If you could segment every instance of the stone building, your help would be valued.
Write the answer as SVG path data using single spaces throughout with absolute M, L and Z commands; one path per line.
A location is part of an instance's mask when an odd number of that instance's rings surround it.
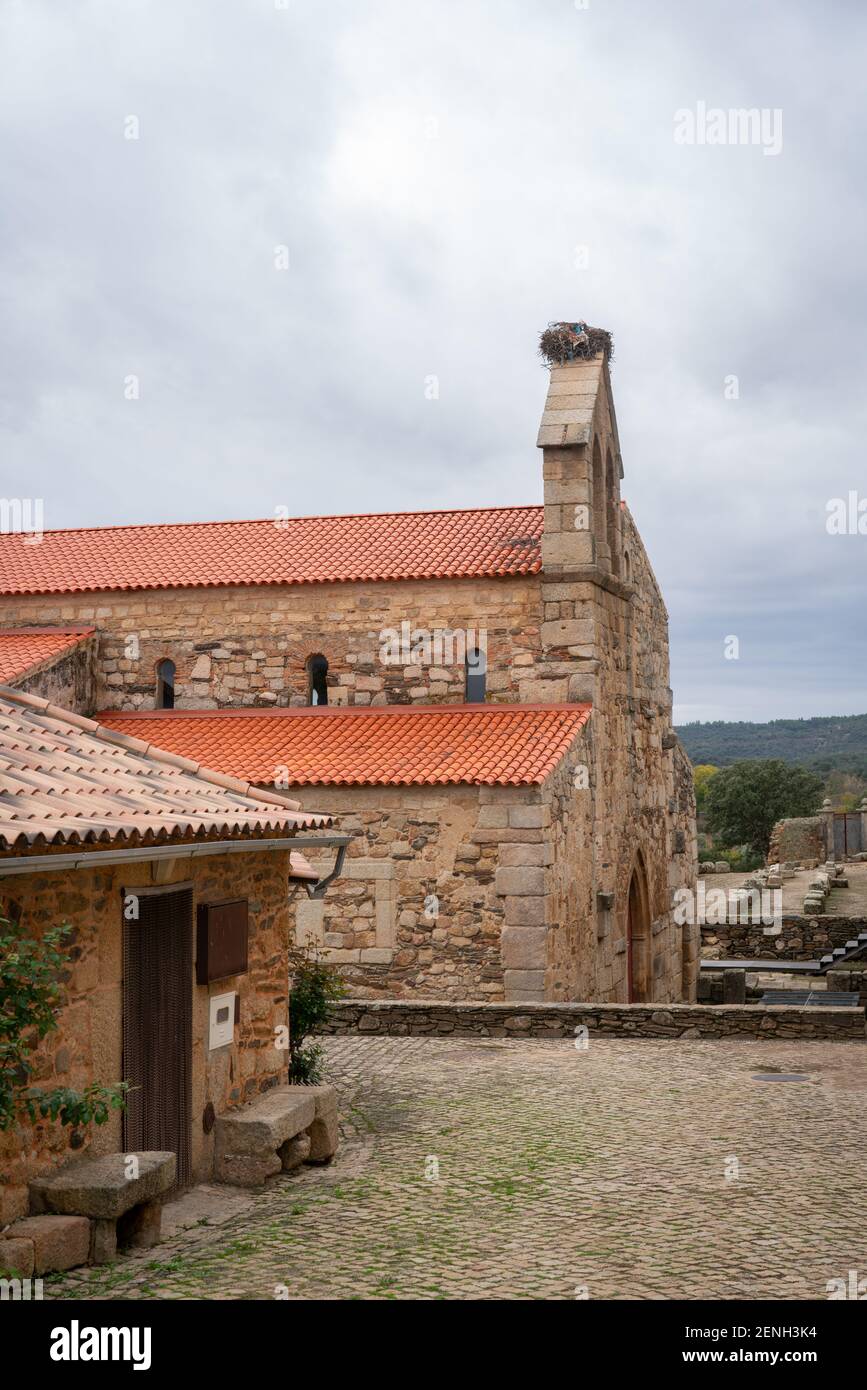
M 303 926 L 344 969 L 357 994 L 484 999 L 689 1000 L 695 997 L 697 929 L 676 926 L 670 911 L 673 890 L 694 885 L 696 851 L 691 770 L 671 727 L 667 613 L 639 534 L 620 493 L 622 466 L 608 362 L 605 352 L 553 366 L 537 442 L 541 452 L 543 506 L 47 532 L 36 545 L 15 536 L 0 537 L 0 625 L 9 636 L 34 628 L 75 629 L 87 693 L 76 707 L 96 711 L 112 727 L 268 788 L 304 789 L 353 836 L 344 874 L 322 902 L 305 906 Z M 43 666 L 28 688 L 51 675 Z
M 65 924 L 73 929 L 62 949 L 69 962 L 57 1028 L 44 1038 L 34 1056 L 33 1085 L 45 1089 L 131 1082 L 126 1112 L 112 1112 L 106 1125 L 73 1131 L 47 1119 L 22 1122 L 0 1133 L 0 1228 L 28 1212 L 28 1183 L 75 1157 L 142 1150 L 175 1151 L 178 1187 L 210 1178 L 214 1165 L 214 1120 L 287 1080 L 288 959 L 295 903 L 315 874 L 295 845 L 298 832 L 326 829 L 330 818 L 300 810 L 298 803 L 139 744 L 34 695 L 0 687 L 0 917 L 19 924 L 30 938 Z

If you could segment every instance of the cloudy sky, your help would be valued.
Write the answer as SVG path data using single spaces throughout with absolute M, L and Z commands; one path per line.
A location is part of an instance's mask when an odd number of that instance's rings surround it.
M 0 258 L 0 435 L 4 494 L 43 496 L 47 527 L 265 516 L 281 505 L 301 514 L 540 502 L 542 473 L 534 439 L 546 389 L 535 340 L 549 319 L 580 317 L 614 331 L 613 375 L 626 477 L 623 485 L 669 604 L 677 719 L 763 719 L 867 711 L 864 585 L 867 535 L 827 534 L 828 500 L 867 497 L 867 392 L 864 388 L 865 229 L 863 59 L 867 10 L 859 0 L 655 0 L 275 0 L 0 0 L 0 136 L 3 152 Z M 704 109 L 759 108 L 768 124 L 756 143 L 681 143 L 674 132 Z M 740 641 L 737 661 L 724 656 L 730 636 Z

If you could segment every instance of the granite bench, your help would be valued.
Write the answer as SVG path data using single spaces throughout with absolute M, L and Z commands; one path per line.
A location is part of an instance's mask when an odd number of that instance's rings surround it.
M 90 1263 L 99 1264 L 114 1259 L 119 1245 L 148 1248 L 158 1243 L 160 1237 L 162 1202 L 165 1195 L 174 1187 L 176 1175 L 176 1155 L 169 1151 L 141 1151 L 84 1158 L 46 1176 L 35 1179 L 29 1184 L 31 1213 L 87 1217 L 92 1221 Z
M 284 1086 L 268 1091 L 239 1109 L 226 1112 L 216 1119 L 214 1174 L 215 1181 L 245 1187 L 260 1187 L 270 1177 L 305 1163 L 326 1163 L 334 1156 L 338 1141 L 337 1103 L 334 1088 L 330 1086 Z

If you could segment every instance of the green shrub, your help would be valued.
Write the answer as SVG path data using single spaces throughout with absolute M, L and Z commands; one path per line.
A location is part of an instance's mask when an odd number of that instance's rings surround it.
M 716 846 L 711 846 L 705 857 L 709 859 L 727 862 L 733 872 L 749 872 L 764 866 L 764 856 L 747 846 L 743 845 L 731 848 L 723 848 Z
M 346 988 L 338 970 L 321 959 L 313 943 L 309 940 L 305 946 L 290 948 L 289 957 L 290 979 L 289 1034 L 289 1078 L 292 1083 L 312 1085 L 319 1084 L 324 1076 L 324 1049 L 320 1044 L 310 1043 L 305 1046 L 305 1041 L 327 1018 L 331 1004 L 345 996 Z

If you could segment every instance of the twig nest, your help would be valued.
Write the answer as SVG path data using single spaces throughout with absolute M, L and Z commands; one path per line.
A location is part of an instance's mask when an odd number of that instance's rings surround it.
M 606 330 L 591 326 L 582 321 L 574 322 L 550 322 L 539 338 L 539 353 L 549 365 L 561 365 L 572 360 L 595 358 L 601 350 L 609 362 L 613 356 L 613 336 Z

